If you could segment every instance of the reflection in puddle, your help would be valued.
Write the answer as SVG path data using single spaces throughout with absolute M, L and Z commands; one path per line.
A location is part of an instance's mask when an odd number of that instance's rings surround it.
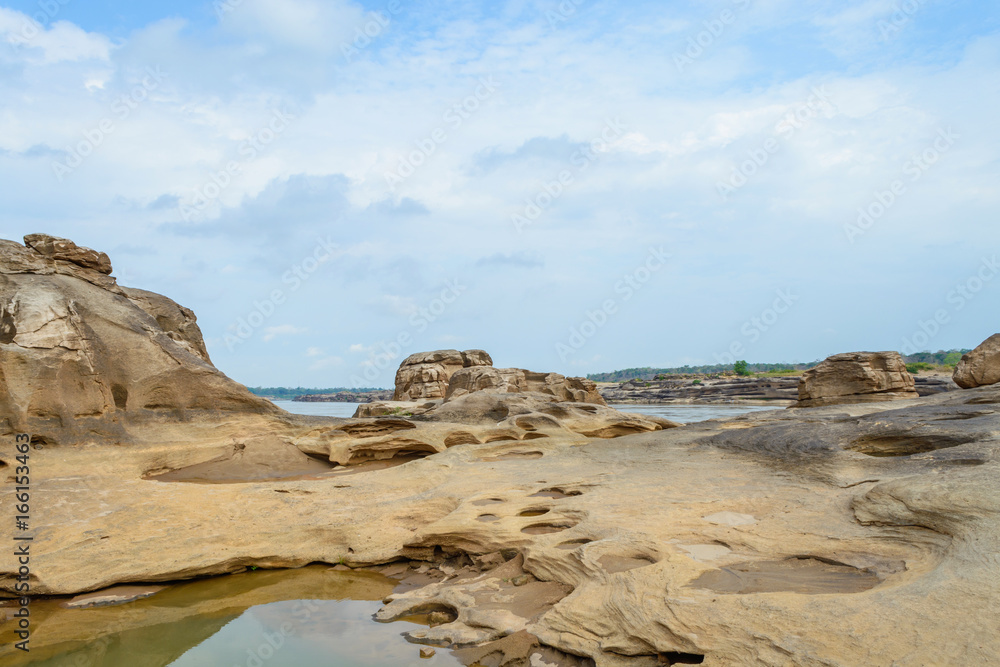
M 82 665 L 86 667 L 209 667 L 250 664 L 271 667 L 304 667 L 336 665 L 347 667 L 428 666 L 456 666 L 460 664 L 448 651 L 440 651 L 431 659 L 419 659 L 419 646 L 406 641 L 400 634 L 420 627 L 411 623 L 378 624 L 371 618 L 397 582 L 378 573 L 359 571 L 336 571 L 322 564 L 294 570 L 258 571 L 172 585 L 153 596 L 117 606 L 66 609 L 58 599 L 36 600 L 31 605 L 33 624 L 31 652 L 25 655 L 8 643 L 0 648 L 0 664 L 14 666 L 60 667 Z

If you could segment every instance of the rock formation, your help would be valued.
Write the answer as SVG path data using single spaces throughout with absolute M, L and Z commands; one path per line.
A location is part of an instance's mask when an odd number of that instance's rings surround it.
M 804 373 L 800 381 L 797 407 L 817 407 L 831 405 L 888 401 L 918 397 L 913 377 L 907 370 L 901 356 L 896 352 L 855 352 L 833 355 Z
M 413 354 L 403 361 L 396 373 L 393 400 L 397 402 L 449 399 L 478 391 L 505 393 L 535 392 L 554 396 L 560 400 L 583 402 L 606 405 L 593 381 L 576 377 L 567 378 L 557 373 L 540 373 L 514 368 L 494 368 L 489 354 L 482 350 L 440 350 Z
M 126 439 L 126 421 L 163 418 L 171 421 L 186 418 L 190 411 L 276 411 L 272 404 L 254 396 L 212 366 L 193 314 L 165 297 L 140 290 L 121 289 L 112 276 L 108 256 L 65 240 L 41 235 L 26 236 L 27 247 L 6 240 L 0 243 L 0 428 L 3 433 L 29 432 L 39 444 L 79 444 Z
M 0 364 L 5 440 L 24 429 L 31 434 L 31 595 L 73 595 L 131 583 L 166 583 L 210 575 L 321 563 L 376 567 L 403 580 L 393 594 L 373 590 L 383 621 L 427 613 L 431 624 L 410 631 L 414 642 L 463 647 L 456 654 L 468 663 L 520 666 L 554 661 L 557 650 L 604 667 L 644 667 L 673 664 L 853 667 L 857 665 L 997 665 L 1000 531 L 1000 384 L 895 403 L 859 403 L 766 412 L 678 427 L 550 393 L 483 389 L 402 404 L 411 414 L 345 419 L 293 415 L 265 406 L 180 342 L 103 273 L 8 242 L 0 245 Z M 32 611 L 32 657 L 62 661 L 70 650 L 112 656 L 142 628 L 167 636 L 163 666 L 224 622 L 191 622 L 186 606 L 133 602 L 109 608 L 63 609 L 40 599 Z M 212 594 L 195 602 L 206 616 L 317 591 L 334 574 L 317 567 L 284 580 L 279 573 L 261 573 L 272 585 L 229 601 Z M 891 363 L 847 354 L 871 379 L 833 382 L 833 387 L 890 387 Z M 10 556 L 0 561 L 0 591 L 14 598 L 19 567 Z M 9 481 L 19 464 L 10 445 L 0 448 L 0 466 Z M 15 494 L 0 494 L 0 515 L 17 515 Z M 0 645 L 0 664 L 19 664 L 15 647 Z M 172 632 L 182 622 L 198 631 Z M 518 376 L 497 376 L 514 387 Z
M 1000 382 L 1000 334 L 994 334 L 970 352 L 964 355 L 956 367 L 953 377 L 954 382 L 963 388 L 971 388 L 993 384 Z
M 455 350 L 439 350 L 413 354 L 403 361 L 396 373 L 394 400 L 403 401 L 444 398 L 451 376 L 460 369 L 478 366 L 492 366 L 492 358 L 483 350 L 469 350 L 462 352 Z

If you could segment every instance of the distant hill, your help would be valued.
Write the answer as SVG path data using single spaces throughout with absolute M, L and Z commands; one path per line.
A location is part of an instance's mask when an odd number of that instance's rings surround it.
M 715 364 L 714 365 L 688 366 L 669 368 L 639 367 L 586 375 L 588 379 L 598 382 L 624 382 L 634 379 L 648 381 L 656 379 L 656 375 L 699 374 L 713 374 L 733 370 L 733 365 Z M 923 352 L 903 357 L 907 363 L 926 363 L 938 366 L 957 364 L 963 354 L 969 352 L 969 349 L 956 350 L 952 349 L 933 352 Z M 794 370 L 806 370 L 817 365 L 819 361 L 799 364 L 779 363 L 747 363 L 747 369 L 752 373 L 762 373 L 771 371 Z
M 297 396 L 324 394 L 334 394 L 346 392 L 355 393 L 378 391 L 383 388 L 354 388 L 338 387 L 334 388 L 272 387 L 248 387 L 249 391 L 255 395 L 275 400 L 291 400 Z

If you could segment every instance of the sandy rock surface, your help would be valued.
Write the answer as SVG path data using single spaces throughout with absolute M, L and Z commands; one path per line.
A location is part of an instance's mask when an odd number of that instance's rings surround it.
M 997 607 L 1000 596 L 1000 384 L 907 400 L 770 411 L 682 427 L 543 392 L 475 391 L 459 396 L 405 402 L 410 414 L 346 419 L 289 415 L 254 398 L 177 340 L 122 291 L 39 264 L 40 273 L 25 272 L 24 247 L 17 244 L 0 277 L 0 301 L 15 333 L 0 344 L 5 440 L 24 429 L 32 434 L 32 579 L 33 594 L 76 595 L 128 584 L 152 584 L 258 568 L 298 567 L 313 563 L 398 568 L 408 585 L 389 596 L 379 614 L 384 621 L 419 613 L 434 617 L 413 641 L 455 643 L 499 665 L 554 664 L 558 652 L 601 667 L 699 663 L 706 665 L 995 665 L 1000 654 Z M 83 626 L 68 614 L 103 614 L 137 605 L 133 623 L 144 627 L 184 614 L 154 601 L 168 599 L 170 589 L 120 607 L 52 611 L 38 618 L 37 635 L 50 649 L 75 640 L 101 646 L 101 622 Z M 16 570 L 8 556 L 0 568 L 0 590 L 13 595 Z M 11 447 L 0 452 L 0 471 L 9 482 L 17 465 Z M 13 494 L 2 495 L 0 513 L 15 515 Z M 858 362 L 882 374 L 896 371 L 873 360 Z M 115 402 L 116 383 L 129 390 L 123 406 Z M 231 600 L 207 600 L 204 606 L 230 609 Z M 12 656 L 9 643 L 0 650 L 0 663 Z

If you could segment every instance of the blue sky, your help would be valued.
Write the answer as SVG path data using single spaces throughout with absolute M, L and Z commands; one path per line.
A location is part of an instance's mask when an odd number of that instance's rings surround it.
M 216 365 L 249 385 L 390 386 L 400 358 L 416 351 L 449 347 L 488 349 L 498 364 L 576 375 L 631 366 L 669 366 L 727 361 L 808 361 L 851 350 L 970 348 L 997 331 L 1000 123 L 1000 27 L 995 3 L 938 0 L 642 2 L 512 0 L 492 3 L 235 0 L 137 3 L 41 0 L 0 4 L 0 238 L 46 231 L 110 253 L 120 283 L 164 293 L 196 311 Z

